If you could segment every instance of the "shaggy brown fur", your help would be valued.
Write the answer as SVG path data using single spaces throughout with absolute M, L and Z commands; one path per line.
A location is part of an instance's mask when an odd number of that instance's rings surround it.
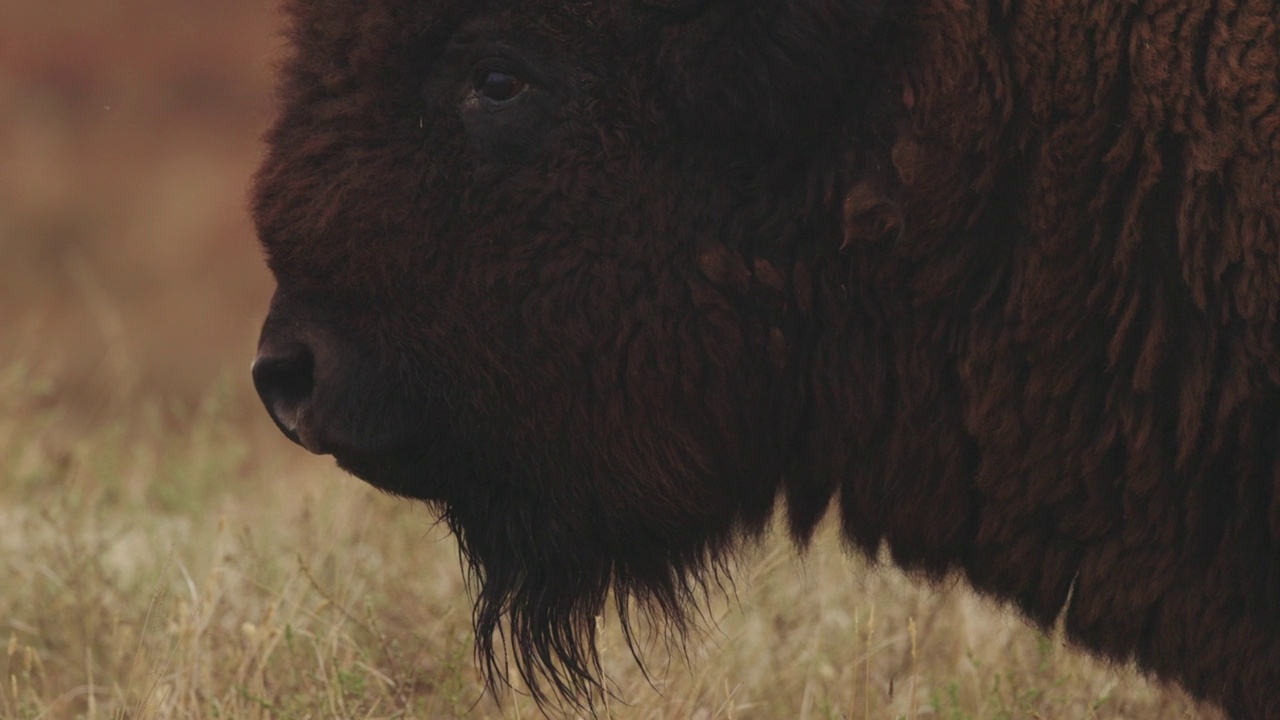
M 584 700 L 599 689 L 593 620 L 613 590 L 623 616 L 640 607 L 678 626 L 735 544 L 762 528 L 781 494 L 795 539 L 804 544 L 834 499 L 849 540 L 938 579 L 954 572 L 1045 626 L 1062 616 L 1073 641 L 1107 657 L 1137 663 L 1244 718 L 1280 716 L 1280 0 L 556 0 L 288 0 L 294 53 L 282 70 L 281 111 L 256 185 L 255 216 L 278 285 L 254 378 L 271 412 L 289 436 L 384 490 L 433 502 L 456 532 L 476 577 L 478 651 L 497 678 L 500 634 L 532 688 Z

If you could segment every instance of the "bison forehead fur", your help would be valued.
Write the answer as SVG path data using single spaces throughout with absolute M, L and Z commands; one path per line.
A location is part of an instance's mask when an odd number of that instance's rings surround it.
M 1280 1 L 1271 0 L 1090 0 L 1034 3 L 987 0 L 576 0 L 287 0 L 292 53 L 281 69 L 281 106 L 255 186 L 254 215 L 277 285 L 253 380 L 285 434 L 385 491 L 433 502 L 456 533 L 475 577 L 478 650 L 494 678 L 504 677 L 495 637 L 504 637 L 537 697 L 591 698 L 600 689 L 593 623 L 612 592 L 624 619 L 637 608 L 673 622 L 676 631 L 737 544 L 761 530 L 781 500 L 794 538 L 803 545 L 833 503 L 850 542 L 935 578 L 955 573 L 1044 626 L 1062 618 L 1075 643 L 1111 658 L 1131 660 L 1242 717 L 1280 717 Z

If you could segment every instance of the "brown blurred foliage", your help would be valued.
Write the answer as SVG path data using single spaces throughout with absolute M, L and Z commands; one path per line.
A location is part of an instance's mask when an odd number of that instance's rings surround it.
M 271 68 L 282 46 L 274 0 L 0 0 L 0 365 L 21 359 L 56 381 L 65 395 L 91 405 L 142 394 L 195 397 L 223 372 L 245 385 L 257 330 L 272 288 L 246 210 L 246 190 L 261 150 L 259 140 L 271 112 Z

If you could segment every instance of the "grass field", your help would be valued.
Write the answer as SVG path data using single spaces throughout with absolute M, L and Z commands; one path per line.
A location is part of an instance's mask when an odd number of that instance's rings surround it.
M 470 605 L 454 542 L 424 506 L 388 498 L 295 449 L 267 428 L 237 381 L 214 386 L 194 408 L 140 401 L 117 412 L 112 422 L 78 423 L 53 388 L 17 364 L 0 370 L 0 718 L 359 718 L 542 717 L 538 709 L 519 691 L 497 699 L 485 694 L 471 656 Z M 1129 669 L 1105 667 L 958 587 L 931 590 L 887 567 L 874 568 L 844 553 L 829 528 L 803 558 L 776 537 L 743 553 L 731 597 L 711 598 L 708 627 L 675 653 L 658 635 L 646 649 L 652 684 L 637 670 L 610 616 L 601 646 L 615 693 L 600 714 L 623 718 L 1147 718 L 1218 717 L 1172 690 L 1148 683 Z

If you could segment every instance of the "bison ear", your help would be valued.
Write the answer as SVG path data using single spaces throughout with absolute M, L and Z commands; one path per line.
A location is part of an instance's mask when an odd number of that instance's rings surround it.
M 879 49 L 890 43 L 886 14 L 887 0 L 633 0 L 644 7 L 680 14 L 681 22 L 669 24 L 659 32 L 658 68 L 679 122 L 687 133 L 710 142 L 726 141 L 739 146 L 765 148 L 782 141 L 807 143 L 848 112 L 864 104 L 871 82 L 884 74 Z

